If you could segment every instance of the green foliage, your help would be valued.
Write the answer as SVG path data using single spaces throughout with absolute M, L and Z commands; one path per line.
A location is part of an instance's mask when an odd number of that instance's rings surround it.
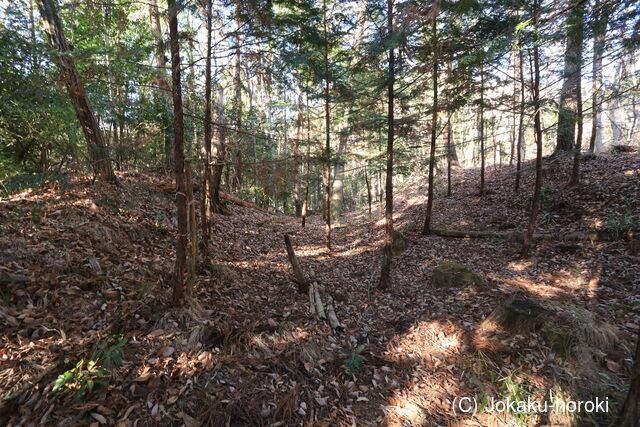
M 122 366 L 123 348 L 127 341 L 123 336 L 107 336 L 98 346 L 97 350 L 87 362 L 83 358 L 71 369 L 66 371 L 58 376 L 54 382 L 51 394 L 55 397 L 64 398 L 68 396 L 74 401 L 81 400 L 95 389 L 107 386 L 110 378 L 110 370 L 112 366 Z
M 624 213 L 617 212 L 607 217 L 605 226 L 607 231 L 611 234 L 614 239 L 624 238 L 629 232 L 638 232 L 640 229 L 640 223 L 637 216 L 628 211 Z
M 118 336 L 106 336 L 106 339 L 99 344 L 97 350 L 92 357 L 92 360 L 102 361 L 102 367 L 108 370 L 113 364 L 117 366 L 122 366 L 123 348 L 127 341 L 122 335 Z
M 345 359 L 344 364 L 350 374 L 355 375 L 361 371 L 365 358 L 360 354 L 364 349 L 366 345 L 362 344 L 354 348 L 350 346 L 349 348 L 342 349 L 341 351 L 343 354 L 349 356 Z
M 4 180 L 0 180 L 0 197 L 7 197 L 13 194 L 30 189 L 36 189 L 40 188 L 47 183 L 57 183 L 63 186 L 63 188 L 67 189 L 71 186 L 66 175 L 55 172 L 46 172 L 44 173 L 22 174 L 12 176 Z
M 97 361 L 91 360 L 87 363 L 85 369 L 85 359 L 78 362 L 74 368 L 69 370 L 58 376 L 51 391 L 54 396 L 58 396 L 71 395 L 73 400 L 80 400 L 90 393 L 96 388 L 103 387 L 108 384 L 109 370 L 99 366 Z

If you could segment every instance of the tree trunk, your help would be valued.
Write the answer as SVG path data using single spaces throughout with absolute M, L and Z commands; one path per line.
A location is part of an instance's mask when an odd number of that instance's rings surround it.
M 582 106 L 581 83 L 581 77 L 579 81 L 577 105 L 578 106 L 577 113 L 577 132 L 573 164 L 572 173 L 570 181 L 570 185 L 577 185 L 579 182 L 579 175 L 580 157 L 582 145 L 583 129 L 583 110 Z
M 339 133 L 339 141 L 337 155 L 335 159 L 335 168 L 332 189 L 332 204 L 335 218 L 337 222 L 339 222 L 339 218 L 344 209 L 343 205 L 344 201 L 344 178 L 345 162 L 343 157 L 346 150 L 348 137 L 347 127 L 345 124 Z M 347 116 L 350 114 L 348 111 Z
M 540 207 L 540 195 L 542 184 L 542 150 L 543 146 L 542 136 L 540 92 L 539 42 L 538 23 L 539 4 L 537 0 L 534 2 L 533 21 L 534 26 L 533 31 L 534 35 L 533 46 L 534 77 L 533 82 L 534 127 L 535 129 L 536 154 L 536 172 L 532 204 L 528 223 L 527 232 L 524 238 L 521 255 L 524 257 L 528 256 L 533 239 L 533 235 L 538 212 Z
M 188 276 L 186 290 L 186 294 L 189 299 L 192 295 L 192 289 L 196 276 L 197 254 L 197 222 L 195 201 L 191 167 L 189 162 L 185 160 L 185 168 L 187 195 L 188 222 L 189 238 L 188 246 L 189 250 L 188 263 Z
M 155 55 L 158 71 L 156 78 L 156 84 L 160 89 L 160 93 L 163 100 L 163 106 L 161 119 L 164 129 L 165 167 L 169 170 L 174 169 L 173 126 L 171 115 L 171 89 L 168 83 L 168 79 L 166 71 L 167 61 L 165 55 L 165 47 L 160 19 L 160 12 L 158 11 L 157 0 L 152 0 L 149 4 L 149 12 L 150 16 L 152 33 L 155 40 Z
M 432 70 L 433 92 L 432 120 L 431 125 L 431 135 L 429 160 L 428 183 L 428 196 L 425 219 L 422 234 L 428 234 L 431 229 L 431 221 L 434 193 L 434 177 L 435 159 L 438 113 L 438 65 L 437 44 L 437 20 L 434 16 L 432 26 L 432 39 L 433 59 Z
M 297 113 L 296 124 L 296 134 L 294 142 L 293 155 L 293 185 L 294 207 L 296 217 L 300 217 L 302 213 L 302 204 L 300 194 L 300 143 L 302 136 L 302 124 L 303 120 L 302 101 L 302 90 L 298 87 Z
M 571 8 L 566 23 L 567 30 L 564 62 L 563 85 L 561 90 L 560 99 L 557 129 L 557 137 L 556 152 L 567 151 L 573 150 L 575 145 L 575 128 L 577 121 L 580 72 L 582 61 L 582 45 L 584 33 L 584 2 L 581 0 L 571 0 Z
M 383 252 L 383 259 L 379 284 L 377 288 L 385 290 L 391 287 L 390 275 L 392 262 L 393 232 L 393 156 L 394 134 L 394 100 L 395 60 L 393 46 L 389 50 L 388 89 L 387 145 L 386 158 L 386 195 L 385 218 L 385 242 Z M 387 0 L 388 15 L 387 34 L 390 39 L 393 32 L 393 0 Z
M 216 115 L 219 126 L 217 126 L 216 131 L 217 136 L 214 157 L 213 155 L 214 165 L 212 179 L 212 183 L 210 189 L 211 210 L 215 213 L 220 214 L 224 213 L 220 198 L 220 190 L 226 154 L 225 139 L 226 134 L 225 131 L 224 98 L 223 85 L 218 85 L 218 98 L 216 104 L 217 115 Z
M 367 192 L 368 210 L 368 215 L 370 221 L 372 218 L 372 199 L 371 184 L 368 175 L 368 170 L 366 162 L 365 164 L 364 171 L 364 175 Z
M 448 117 L 446 125 L 446 138 L 447 160 L 447 197 L 451 196 L 452 184 L 451 169 L 454 162 L 458 165 L 457 155 L 455 155 L 455 149 L 453 145 L 453 127 L 452 129 L 453 113 L 449 98 L 447 101 Z M 451 77 L 451 59 L 447 63 L 447 87 L 448 89 Z
M 308 95 L 306 102 L 307 120 L 307 132 L 306 163 L 306 178 L 304 198 L 301 214 L 302 216 L 301 226 L 304 228 L 306 224 L 306 220 L 309 200 L 309 193 L 311 172 L 310 168 L 311 166 L 310 159 L 311 137 L 311 116 L 309 108 Z
M 167 0 L 168 8 L 172 69 L 172 77 L 174 121 L 174 146 L 176 193 L 177 220 L 178 224 L 176 247 L 175 279 L 173 291 L 173 298 L 175 305 L 184 306 L 186 297 L 185 273 L 186 265 L 188 229 L 187 194 L 185 171 L 184 146 L 184 125 L 181 86 L 181 79 L 178 24 L 177 16 L 178 12 L 178 6 L 175 0 Z
M 241 134 L 242 126 L 242 98 L 241 75 L 241 52 L 240 45 L 241 41 L 240 34 L 241 25 L 240 16 L 241 4 L 240 0 L 236 0 L 234 16 L 236 26 L 235 33 L 235 51 L 234 53 L 235 59 L 233 85 L 234 89 L 234 100 L 233 104 L 236 134 L 235 137 L 235 159 L 234 172 L 235 170 L 234 185 L 237 191 L 242 190 L 243 175 L 242 140 Z
M 480 196 L 484 196 L 485 186 L 485 152 L 484 129 L 484 65 L 481 65 L 480 74 L 480 95 L 479 118 L 479 122 L 478 137 L 480 141 L 480 155 L 481 159 L 480 182 L 480 188 L 479 192 Z
M 518 77 L 520 85 L 520 94 L 519 117 L 518 129 L 517 146 L 517 159 L 515 185 L 515 190 L 518 191 L 519 189 L 521 177 L 521 167 L 523 159 L 522 156 L 524 148 L 524 127 L 525 105 L 525 93 L 524 70 L 522 39 L 518 39 Z
M 61 78 L 66 87 L 77 117 L 81 125 L 88 147 L 89 155 L 95 175 L 107 182 L 117 183 L 116 177 L 113 172 L 108 150 L 104 137 L 85 91 L 83 84 L 77 72 L 76 66 L 59 17 L 55 0 L 38 0 L 38 6 L 45 30 L 51 45 L 58 53 L 57 60 Z
M 327 23 L 327 5 L 325 0 L 323 10 L 324 34 L 326 47 L 324 51 L 325 73 L 325 136 L 324 161 L 323 179 L 324 195 L 324 213 L 326 226 L 325 229 L 325 243 L 328 250 L 331 251 L 331 209 L 330 186 L 331 155 L 330 146 L 330 112 L 329 89 L 329 64 L 328 53 L 329 49 Z
M 211 213 L 210 188 L 212 183 L 211 168 L 212 157 L 211 152 L 212 128 L 211 124 L 212 120 L 212 115 L 211 100 L 212 94 L 211 83 L 212 79 L 211 72 L 212 38 L 212 0 L 200 0 L 201 9 L 205 19 L 206 37 L 207 35 L 206 48 L 205 73 L 205 103 L 203 127 L 204 131 L 203 149 L 204 153 L 203 158 L 203 172 L 201 188 L 201 221 L 203 246 L 205 254 L 207 254 L 211 228 L 210 221 Z
M 595 19 L 593 33 L 594 33 L 593 48 L 593 69 L 592 98 L 592 126 L 589 147 L 591 153 L 599 152 L 602 147 L 602 122 L 601 117 L 602 107 L 600 99 L 602 91 L 603 80 L 602 71 L 603 54 L 605 49 L 608 14 L 602 10 L 603 5 L 600 0 L 596 0 L 594 6 Z

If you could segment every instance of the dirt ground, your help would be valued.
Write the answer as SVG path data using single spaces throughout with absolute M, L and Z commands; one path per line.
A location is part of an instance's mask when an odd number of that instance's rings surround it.
M 519 259 L 519 244 L 501 238 L 465 239 L 421 235 L 426 188 L 414 185 L 397 190 L 394 225 L 406 236 L 407 249 L 393 258 L 391 291 L 377 291 L 384 223 L 376 205 L 370 220 L 366 211 L 344 214 L 333 230 L 333 252 L 324 249 L 324 227 L 319 217 L 312 217 L 304 230 L 296 218 L 229 205 L 232 216 L 215 216 L 209 253 L 202 256 L 191 308 L 177 311 L 170 303 L 175 223 L 172 195 L 159 190 L 171 180 L 133 172 L 120 174 L 123 189 L 91 183 L 84 177 L 72 177 L 67 185 L 56 182 L 0 200 L 0 422 L 7 425 L 222 425 L 304 426 L 535 425 L 605 424 L 612 421 L 623 399 L 640 319 L 640 259 L 626 233 L 640 217 L 640 155 L 618 154 L 582 162 L 582 185 L 568 189 L 569 159 L 552 161 L 545 174 L 539 231 L 550 233 L 603 230 L 616 237 L 610 241 L 540 241 L 527 259 Z M 444 197 L 442 181 L 438 183 L 433 225 L 442 229 L 520 231 L 526 225 L 533 175 L 527 163 L 520 192 L 513 191 L 513 168 L 488 170 L 486 196 L 478 196 L 478 171 L 456 171 L 452 196 Z M 535 301 L 568 322 L 565 351 L 540 330 L 486 330 L 482 322 L 502 303 L 515 298 Z M 289 232 L 304 272 L 336 300 L 336 313 L 343 327 L 337 332 L 310 314 L 308 296 L 298 294 L 282 239 Z M 594 413 L 491 411 L 490 400 L 607 400 L 609 411 Z M 441 289 L 431 286 L 432 270 L 442 261 L 460 262 L 482 278 L 482 284 Z M 114 355 L 106 374 L 89 370 L 89 361 L 98 354 Z M 479 404 L 477 410 L 462 414 L 457 405 L 464 396 Z M 84 361 L 73 377 L 57 390 L 55 380 Z M 95 382 L 92 391 L 83 390 L 88 378 Z M 606 331 L 606 341 L 592 331 Z

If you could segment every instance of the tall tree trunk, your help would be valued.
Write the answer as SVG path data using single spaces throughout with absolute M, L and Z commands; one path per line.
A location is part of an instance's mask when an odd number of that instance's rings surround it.
M 158 69 L 156 79 L 156 83 L 160 90 L 160 94 L 163 101 L 163 105 L 161 118 L 164 128 L 164 133 L 165 167 L 169 170 L 174 169 L 173 124 L 171 114 L 171 89 L 168 83 L 168 79 L 166 70 L 167 64 L 165 53 L 165 44 L 163 40 L 163 35 L 160 18 L 160 14 L 157 4 L 157 0 L 152 0 L 149 4 L 149 11 L 152 33 L 155 40 L 155 56 Z
M 578 99 L 577 120 L 577 132 L 574 156 L 573 164 L 572 173 L 570 181 L 570 185 L 577 185 L 579 182 L 579 176 L 580 156 L 582 147 L 583 129 L 583 109 L 582 105 L 581 84 L 581 78 L 579 81 Z
M 563 85 L 561 90 L 557 130 L 557 137 L 556 152 L 569 151 L 573 150 L 575 145 L 575 129 L 577 121 L 578 107 L 578 94 L 579 88 L 580 70 L 582 62 L 582 45 L 584 34 L 584 1 L 580 0 L 571 0 L 571 8 L 566 23 L 567 30 L 564 62 Z
M 306 224 L 306 220 L 309 200 L 309 194 L 311 171 L 310 155 L 311 141 L 311 115 L 309 107 L 308 94 L 306 101 L 307 123 L 307 135 L 306 160 L 306 178 L 304 198 L 301 214 L 302 216 L 301 226 L 304 228 Z
M 172 84 L 174 119 L 174 146 L 176 193 L 177 221 L 178 225 L 176 247 L 175 281 L 173 291 L 173 298 L 175 305 L 184 306 L 186 297 L 185 273 L 186 267 L 188 228 L 187 194 L 185 170 L 184 147 L 184 124 L 181 87 L 181 79 L 178 25 L 177 15 L 179 10 L 175 0 L 167 0 L 168 8 L 170 38 L 172 71 Z
M 93 171 L 100 179 L 117 184 L 116 176 L 113 172 L 108 150 L 104 137 L 85 91 L 83 84 L 78 74 L 70 47 L 67 41 L 57 9 L 55 0 L 38 0 L 38 7 L 43 23 L 44 29 L 51 45 L 58 53 L 57 60 L 61 78 L 66 87 L 77 117 L 81 125 L 87 144 Z
M 302 204 L 300 192 L 300 143 L 302 136 L 303 113 L 302 102 L 302 90 L 298 86 L 297 114 L 296 121 L 296 134 L 294 142 L 293 155 L 293 184 L 294 208 L 296 217 L 300 217 L 302 213 Z
M 393 156 L 394 134 L 394 99 L 395 59 L 393 46 L 389 50 L 388 89 L 387 145 L 386 158 L 386 195 L 385 218 L 385 242 L 383 252 L 383 259 L 380 280 L 378 286 L 379 289 L 385 290 L 391 287 L 390 273 L 392 264 L 393 231 Z M 393 0 L 387 0 L 388 16 L 387 29 L 389 40 L 393 33 Z
M 218 85 L 218 95 L 216 103 L 216 115 L 219 126 L 216 127 L 216 139 L 215 152 L 213 157 L 214 163 L 212 182 L 210 189 L 211 210 L 215 213 L 220 214 L 224 213 L 220 197 L 220 190 L 226 156 L 226 140 L 225 123 L 226 121 L 224 113 L 224 90 L 222 85 Z M 227 167 L 227 171 L 230 169 Z
M 238 192 L 242 189 L 243 175 L 242 140 L 241 134 L 242 126 L 242 97 L 241 74 L 241 50 L 240 46 L 241 40 L 240 34 L 241 26 L 240 11 L 242 6 L 240 0 L 236 0 L 234 16 L 236 26 L 235 33 L 235 51 L 234 53 L 235 59 L 233 85 L 234 89 L 234 101 L 233 105 L 236 135 L 235 136 L 235 162 L 234 169 L 235 173 L 234 182 L 234 186 Z
M 521 177 L 521 172 L 522 156 L 524 148 L 524 127 L 525 105 L 525 91 L 524 72 L 523 51 L 522 40 L 518 39 L 518 76 L 520 87 L 519 123 L 518 124 L 517 151 L 517 163 L 516 167 L 515 190 L 518 191 L 519 189 Z
M 438 64 L 437 33 L 437 20 L 434 16 L 432 26 L 432 42 L 433 58 L 432 71 L 433 93 L 432 119 L 431 126 L 431 133 L 428 178 L 428 196 L 425 219 L 422 234 L 428 234 L 431 230 L 431 221 L 434 193 L 434 180 L 435 158 L 437 130 L 438 110 Z
M 365 161 L 364 171 L 364 175 L 367 193 L 368 211 L 368 217 L 370 221 L 372 218 L 372 197 L 371 184 L 369 178 L 368 172 L 367 161 Z
M 602 147 L 602 122 L 601 117 L 602 107 L 600 99 L 602 91 L 603 80 L 602 73 L 602 65 L 606 39 L 606 30 L 608 22 L 608 14 L 602 10 L 603 5 L 601 0 L 596 0 L 594 6 L 595 20 L 593 32 L 594 33 L 593 48 L 593 61 L 592 106 L 592 126 L 589 147 L 589 151 L 592 153 L 598 152 Z
M 445 130 L 446 130 L 447 167 L 447 197 L 451 196 L 452 186 L 452 182 L 451 171 L 453 163 L 458 164 L 458 160 L 453 143 L 453 113 L 449 98 L 447 101 L 448 117 Z M 451 57 L 447 63 L 447 88 L 449 88 L 451 77 Z
M 203 145 L 204 152 L 203 161 L 203 170 L 201 186 L 201 221 L 203 246 L 205 255 L 208 253 L 208 248 L 211 227 L 210 222 L 211 213 L 210 188 L 212 183 L 211 168 L 212 157 L 211 154 L 212 130 L 212 109 L 211 104 L 212 90 L 211 85 L 212 81 L 211 68 L 212 44 L 212 0 L 200 0 L 201 9 L 205 19 L 206 36 L 205 85 L 205 102 L 203 128 L 204 128 Z
M 334 175 L 332 187 L 332 203 L 334 218 L 336 218 L 336 222 L 339 222 L 339 218 L 344 209 L 343 205 L 344 201 L 344 178 L 345 162 L 343 156 L 346 151 L 348 136 L 348 129 L 346 124 L 344 124 L 339 131 L 339 138 L 337 154 L 335 159 Z M 349 116 L 350 112 L 347 113 Z
M 480 91 L 479 120 L 478 137 L 480 141 L 480 158 L 481 163 L 480 178 L 480 188 L 479 192 L 480 196 L 483 196 L 485 191 L 485 149 L 484 126 L 484 65 L 481 65 L 480 74 Z
M 324 195 L 324 213 L 326 226 L 325 227 L 325 243 L 328 250 L 331 251 L 331 215 L 330 180 L 331 160 L 330 137 L 330 109 L 329 90 L 330 86 L 329 75 L 329 61 L 328 54 L 329 48 L 327 23 L 327 4 L 326 0 L 324 1 L 323 16 L 325 45 L 324 54 L 325 78 L 325 88 L 324 92 L 325 104 L 325 134 L 324 161 L 323 179 Z
M 542 184 L 542 147 L 543 149 L 542 133 L 540 91 L 539 42 L 538 23 L 539 5 L 537 0 L 534 2 L 533 19 L 533 32 L 534 36 L 533 45 L 533 62 L 534 67 L 533 90 L 534 122 L 536 149 L 536 171 L 533 198 L 528 223 L 527 232 L 525 235 L 521 255 L 524 257 L 528 256 L 532 243 L 534 230 L 540 205 L 540 195 Z

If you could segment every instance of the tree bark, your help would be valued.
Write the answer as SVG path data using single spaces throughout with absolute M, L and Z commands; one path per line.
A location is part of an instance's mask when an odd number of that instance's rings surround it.
M 582 45 L 584 34 L 584 2 L 581 0 L 571 0 L 571 8 L 566 23 L 567 30 L 564 62 L 563 85 L 561 90 L 557 130 L 557 137 L 556 152 L 569 151 L 573 150 L 575 145 L 575 129 L 577 121 L 580 72 L 582 61 Z
M 484 129 L 484 65 L 481 65 L 480 74 L 480 91 L 479 120 L 479 124 L 478 137 L 480 141 L 480 155 L 481 159 L 480 180 L 480 187 L 479 192 L 480 196 L 483 196 L 485 191 L 485 152 Z
M 186 294 L 189 299 L 192 295 L 192 288 L 196 277 L 197 255 L 197 222 L 195 201 L 191 167 L 189 162 L 185 160 L 185 172 L 186 178 L 187 198 L 188 220 L 189 240 L 188 244 L 189 250 L 188 277 L 186 289 Z
M 518 191 L 520 186 L 522 163 L 522 156 L 524 148 L 524 128 L 525 106 L 525 92 L 524 71 L 523 50 L 522 41 L 521 37 L 518 41 L 518 76 L 520 87 L 519 121 L 518 125 L 517 152 L 515 186 L 515 190 Z
M 160 90 L 160 94 L 163 101 L 163 107 L 161 113 L 161 118 L 164 130 L 165 167 L 169 170 L 174 169 L 174 159 L 173 136 L 174 131 L 171 114 L 171 89 L 168 83 L 168 79 L 166 70 L 167 64 L 167 60 L 165 54 L 165 46 L 160 19 L 160 12 L 158 11 L 157 0 L 152 0 L 149 4 L 149 12 L 150 16 L 152 33 L 155 41 L 155 56 L 158 69 L 156 79 L 156 83 Z
M 330 142 L 330 110 L 329 89 L 330 85 L 329 76 L 329 65 L 328 52 L 329 50 L 327 22 L 327 4 L 324 0 L 323 16 L 325 45 L 324 54 L 325 76 L 325 88 L 324 92 L 325 104 L 325 136 L 324 161 L 323 179 L 324 195 L 325 237 L 325 244 L 328 250 L 331 251 L 331 209 L 330 186 L 331 155 Z
M 580 158 L 582 146 L 583 130 L 583 109 L 582 105 L 581 84 L 581 77 L 579 80 L 578 94 L 577 105 L 577 132 L 572 173 L 570 181 L 570 185 L 579 185 L 579 176 Z
M 176 248 L 175 281 L 173 291 L 174 304 L 184 307 L 186 299 L 185 271 L 186 267 L 188 228 L 187 193 L 186 185 L 184 151 L 184 124 L 181 87 L 180 53 L 177 14 L 178 16 L 178 6 L 175 0 L 167 0 L 169 17 L 170 42 L 171 48 L 173 108 L 174 112 L 174 146 L 177 220 L 178 224 Z
M 386 158 L 386 194 L 385 217 L 385 242 L 383 250 L 383 259 L 380 280 L 378 285 L 378 289 L 385 290 L 391 287 L 390 275 L 392 263 L 393 231 L 393 156 L 394 134 L 394 99 L 395 59 L 393 46 L 389 50 L 388 91 L 387 143 Z M 393 31 L 393 0 L 387 0 L 387 5 L 388 21 L 387 25 L 388 37 L 391 38 Z
M 77 71 L 70 46 L 67 41 L 57 9 L 55 0 L 38 0 L 38 7 L 43 23 L 44 29 L 51 45 L 58 53 L 57 60 L 61 78 L 66 87 L 77 117 L 81 125 L 88 147 L 89 155 L 95 175 L 107 182 L 118 183 L 117 179 L 113 171 L 106 142 L 86 93 L 84 86 Z
M 594 6 L 595 21 L 593 31 L 594 35 L 593 46 L 593 66 L 592 101 L 592 126 L 589 147 L 589 151 L 592 153 L 598 152 L 602 147 L 602 122 L 601 118 L 602 106 L 600 100 L 603 82 L 602 69 L 603 56 L 605 48 L 608 16 L 602 9 L 603 4 L 600 0 L 596 0 Z
M 212 44 L 212 18 L 213 20 L 212 0 L 200 0 L 200 4 L 205 21 L 206 35 L 207 39 L 206 43 L 205 78 L 205 102 L 203 128 L 204 128 L 203 143 L 203 172 L 201 188 L 201 221 L 203 246 L 205 254 L 207 254 L 210 236 L 211 224 L 210 226 L 211 211 L 210 188 L 212 184 L 211 168 L 212 158 L 211 148 L 212 136 L 212 109 L 211 104 L 212 90 L 211 85 L 212 79 L 211 66 Z
M 301 214 L 302 218 L 301 225 L 303 229 L 306 225 L 306 221 L 309 199 L 309 190 L 310 186 L 311 166 L 310 159 L 311 137 L 311 118 L 308 99 L 307 95 L 306 105 L 307 117 L 307 133 L 306 162 L 306 178 L 304 198 Z
M 235 34 L 235 51 L 234 53 L 235 59 L 233 83 L 234 91 L 234 100 L 233 104 L 236 134 L 235 137 L 235 163 L 234 168 L 235 174 L 233 187 L 238 191 L 242 190 L 243 175 L 242 140 L 241 134 L 242 126 L 242 97 L 241 74 L 241 51 L 240 46 L 241 40 L 240 35 L 241 23 L 240 16 L 241 4 L 240 0 L 236 0 L 234 18 L 236 27 Z
M 293 155 L 293 185 L 294 207 L 296 217 L 300 217 L 302 213 L 302 204 L 300 192 L 300 143 L 302 136 L 302 124 L 303 120 L 302 99 L 302 90 L 298 87 L 297 113 L 296 122 L 296 134 L 294 142 Z
M 431 229 L 431 221 L 434 193 L 434 180 L 435 158 L 438 114 L 438 65 L 437 44 L 437 20 L 434 16 L 432 26 L 432 40 L 433 58 L 432 71 L 433 93 L 432 119 L 431 126 L 431 133 L 428 178 L 428 196 L 425 219 L 422 234 L 428 234 Z
M 214 163 L 212 179 L 212 183 L 210 189 L 211 211 L 220 215 L 225 212 L 220 199 L 220 190 L 223 171 L 225 165 L 226 149 L 225 139 L 226 135 L 225 129 L 224 98 L 223 85 L 218 85 L 218 98 L 216 104 L 216 114 L 219 125 L 216 129 L 216 141 L 215 152 L 213 157 Z
M 536 149 L 536 170 L 533 199 L 527 228 L 527 232 L 524 238 L 521 254 L 524 257 L 528 256 L 532 244 L 535 225 L 540 205 L 540 193 L 542 185 L 542 149 L 543 144 L 542 137 L 541 110 L 542 106 L 540 100 L 540 78 L 539 55 L 539 44 L 538 21 L 539 5 L 538 0 L 534 1 L 533 22 L 534 28 L 533 53 L 534 71 L 533 88 L 534 122 Z

